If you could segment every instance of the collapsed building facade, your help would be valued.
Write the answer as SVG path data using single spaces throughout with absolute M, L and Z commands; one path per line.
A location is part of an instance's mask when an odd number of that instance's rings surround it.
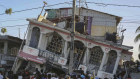
M 10 71 L 11 70 L 16 57 L 19 50 L 20 46 L 22 42 L 22 39 L 15 37 L 7 35 L 0 35 L 0 68 L 6 69 L 4 70 L 6 71 Z
M 107 77 L 108 78 L 113 78 L 113 75 L 117 73 L 116 72 L 118 67 L 118 65 L 121 60 L 125 60 L 129 61 L 132 55 L 132 52 L 127 51 L 133 48 L 131 47 L 122 45 L 123 37 L 124 36 L 121 37 L 117 36 L 117 26 L 121 20 L 122 18 L 117 16 L 85 8 L 76 8 L 76 22 L 75 26 L 74 47 L 74 53 L 73 70 L 78 70 L 76 69 L 82 68 L 86 74 L 86 70 L 87 71 L 91 73 L 95 72 L 95 75 L 101 78 Z M 45 71 L 50 71 L 54 69 L 59 72 L 61 71 L 65 73 L 68 72 L 70 57 L 71 28 L 72 22 L 72 8 L 61 8 L 59 9 L 47 9 L 46 12 L 48 13 L 43 16 L 41 16 L 37 19 L 27 19 L 29 22 L 28 32 L 26 40 L 26 44 L 24 45 L 22 50 L 19 52 L 18 57 L 13 67 L 14 72 L 18 71 L 21 67 L 23 64 L 25 69 L 35 70 L 35 68 L 38 68 L 39 70 L 43 69 Z M 26 64 L 25 66 L 25 62 L 26 60 Z

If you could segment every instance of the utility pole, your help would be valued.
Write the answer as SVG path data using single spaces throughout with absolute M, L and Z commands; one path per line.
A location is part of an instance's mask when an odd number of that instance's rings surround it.
M 20 28 L 18 28 L 19 30 L 19 39 L 20 37 Z
M 81 5 L 81 0 L 79 0 L 79 17 L 80 15 L 80 10 L 81 6 L 80 3 Z
M 44 6 L 42 8 L 40 15 L 41 15 L 44 9 L 45 5 L 47 5 L 47 4 L 44 0 L 43 4 L 44 2 Z
M 122 29 L 124 30 L 121 30 L 122 34 L 121 41 L 121 45 L 122 45 L 124 37 L 124 31 L 126 31 L 126 29 Z
M 76 5 L 76 0 L 73 0 L 73 12 L 72 10 L 73 14 L 72 12 L 73 16 L 72 20 L 71 33 L 71 44 L 70 57 L 69 69 L 69 73 L 70 75 L 73 71 L 73 64 L 74 50 L 74 39 L 75 25 L 75 10 L 76 6 L 75 3 Z

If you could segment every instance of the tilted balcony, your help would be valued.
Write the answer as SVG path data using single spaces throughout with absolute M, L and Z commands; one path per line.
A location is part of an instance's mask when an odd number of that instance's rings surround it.
M 52 63 L 55 67 L 55 65 L 59 66 L 63 66 L 66 65 L 67 59 L 65 59 L 61 56 L 52 52 L 51 52 L 47 50 L 36 49 L 28 46 L 26 44 L 21 52 L 20 50 L 20 52 L 18 56 L 26 60 L 32 61 L 38 63 L 43 64 L 48 63 Z

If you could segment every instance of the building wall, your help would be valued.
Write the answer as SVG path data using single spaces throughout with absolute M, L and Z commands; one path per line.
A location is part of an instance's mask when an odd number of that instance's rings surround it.
M 83 61 L 82 59 L 79 65 L 80 68 L 80 65 L 86 66 L 88 71 L 89 70 L 92 74 L 94 72 L 96 74 L 100 74 L 100 75 L 104 73 L 112 76 L 116 73 L 117 68 L 119 60 L 123 58 L 121 56 L 120 58 L 122 52 L 123 51 L 117 48 L 112 47 L 114 46 L 111 47 L 107 45 L 100 44 L 90 41 L 87 40 L 89 39 L 83 39 L 86 38 L 85 36 L 80 34 L 76 34 L 74 40 L 77 41 L 78 41 L 83 44 L 86 49 L 84 52 L 85 53 L 83 57 Z M 42 24 L 40 23 L 36 24 L 31 24 L 29 29 L 31 29 L 28 31 L 31 31 L 34 27 L 38 27 L 40 30 L 41 31 L 40 36 L 40 37 L 38 46 L 39 47 L 34 50 L 38 50 L 38 54 L 40 53 L 39 50 L 41 51 L 45 51 L 41 53 L 43 54 L 38 56 L 40 57 L 41 55 L 42 57 L 51 58 L 52 55 L 54 59 L 54 60 L 50 62 L 53 62 L 60 65 L 60 63 L 58 63 L 58 62 L 60 58 L 61 57 L 67 60 L 66 61 L 67 63 L 69 52 L 70 52 L 69 49 L 70 47 L 69 42 L 71 42 L 70 32 L 63 29 L 60 29 L 60 28 L 47 25 L 47 24 L 43 26 L 44 25 L 40 25 Z M 48 41 L 50 41 L 52 37 L 51 37 L 53 33 L 56 33 L 62 37 L 64 43 L 62 47 L 63 50 L 59 55 L 54 52 L 51 52 L 47 49 L 45 48 L 49 45 L 47 45 Z M 90 64 L 88 63 L 90 58 L 94 58 L 90 56 L 91 54 L 91 49 L 95 49 L 95 47 L 100 47 L 101 49 L 99 50 L 102 50 L 104 55 L 103 56 L 100 62 L 102 64 L 96 65 L 98 64 Z M 108 61 L 109 53 L 111 50 L 116 51 L 117 55 L 117 59 L 114 62 L 115 65 L 114 66 L 112 73 L 106 73 L 106 67 L 104 67 Z M 96 29 L 100 29 L 97 27 L 99 27 L 104 30 L 112 33 L 114 29 L 114 31 L 117 30 L 112 27 L 114 26 L 106 26 L 106 28 L 102 28 L 105 26 L 96 26 L 95 30 Z M 28 32 L 27 40 L 30 42 L 31 33 L 32 32 Z M 64 66 L 64 67 L 68 65 L 69 64 L 66 64 L 62 66 Z M 97 60 L 99 59 L 95 58 L 93 59 Z M 101 30 L 96 30 L 97 32 Z M 29 45 L 27 44 L 26 44 L 27 46 Z M 37 66 L 36 66 L 37 68 L 39 67 Z M 101 71 L 100 72 L 100 73 L 97 72 Z
M 88 9 L 80 8 L 80 13 L 79 12 L 79 8 L 76 8 L 75 12 L 76 10 L 75 14 L 78 15 L 80 14 L 80 18 L 80 22 L 84 22 L 85 16 L 88 17 L 88 16 L 92 17 L 92 20 L 91 33 L 88 34 L 91 34 L 93 36 L 103 36 L 107 33 L 106 32 L 110 33 L 117 32 L 117 31 L 116 27 L 117 29 L 116 21 L 117 23 L 116 18 L 116 16 L 111 16 L 111 15 L 96 11 Z M 56 9 L 58 12 L 56 16 L 59 17 L 63 17 L 72 16 L 72 9 L 70 8 L 63 8 L 61 9 Z M 50 15 L 54 15 L 53 13 L 49 13 Z M 88 18 L 85 20 L 88 21 Z M 52 11 L 51 9 L 50 12 Z M 55 11 L 54 9 L 53 11 Z
M 4 40 L 6 41 L 0 41 L 1 42 L 3 43 L 0 43 L 1 44 L 2 44 L 4 45 L 0 46 L 0 65 L 2 65 L 2 67 L 6 68 L 7 71 L 11 70 L 12 67 L 16 57 L 19 50 L 20 44 L 16 42 L 11 41 L 7 41 L 7 39 Z M 17 41 L 17 39 L 13 40 L 16 41 Z
M 92 26 L 91 31 L 91 35 L 94 36 L 103 36 L 107 33 L 105 32 L 111 33 L 116 32 L 117 28 L 118 27 L 108 26 Z
M 92 20 L 91 33 L 92 36 L 104 36 L 106 32 L 110 33 L 117 32 L 117 31 L 116 27 L 117 29 L 116 22 L 116 17 L 114 16 L 109 15 L 102 13 L 91 10 L 82 9 L 80 15 L 81 15 L 80 18 L 81 16 L 80 21 L 84 21 L 84 16 L 88 16 L 92 17 Z

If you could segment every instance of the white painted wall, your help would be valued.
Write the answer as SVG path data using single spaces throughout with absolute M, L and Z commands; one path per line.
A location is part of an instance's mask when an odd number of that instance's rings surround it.
M 43 33 L 41 41 L 42 41 L 41 44 L 42 42 L 42 46 L 39 47 L 44 50 L 46 49 L 46 47 L 48 40 L 52 38 L 51 37 L 50 38 L 51 34 L 48 39 L 47 33 L 48 34 L 51 33 L 49 34 L 53 33 L 54 31 L 40 27 L 41 31 L 41 33 Z M 108 52 L 108 51 L 112 50 L 114 50 L 119 53 L 120 53 L 120 50 L 114 49 L 110 49 L 107 51 L 105 49 L 107 48 L 104 46 L 97 45 L 91 42 L 88 42 L 84 40 L 79 39 L 81 38 L 76 38 L 73 40 L 77 40 L 82 42 L 85 46 L 85 47 L 92 48 L 96 46 L 100 46 L 102 48 L 103 52 L 109 53 Z M 62 35 L 62 38 L 66 41 L 70 42 L 71 40 L 70 35 L 67 35 L 63 33 L 60 32 L 58 33 L 61 37 Z M 89 58 L 86 59 L 85 57 L 85 60 L 82 60 L 88 62 L 90 57 L 90 53 L 89 54 L 90 50 L 88 53 L 88 56 Z M 64 54 L 66 54 L 65 56 L 67 59 L 69 51 L 66 51 L 68 52 Z M 107 59 L 106 57 L 105 64 L 107 61 L 108 57 L 107 55 Z M 39 65 L 35 66 L 39 68 Z M 88 70 L 91 70 L 89 67 Z M 28 34 L 30 35 L 30 31 Z M 124 56 L 123 53 L 122 56 Z M 57 29 L 56 26 L 55 28 Z M 39 27 L 38 25 L 37 27 Z M 53 27 L 52 26 L 52 28 L 53 28 Z M 81 35 L 81 37 L 82 37 L 82 36 Z M 89 66 L 90 66 L 90 65 L 89 64 Z
M 63 29 L 66 25 L 66 22 L 64 21 L 62 22 L 60 22 L 56 25 L 59 27 Z

